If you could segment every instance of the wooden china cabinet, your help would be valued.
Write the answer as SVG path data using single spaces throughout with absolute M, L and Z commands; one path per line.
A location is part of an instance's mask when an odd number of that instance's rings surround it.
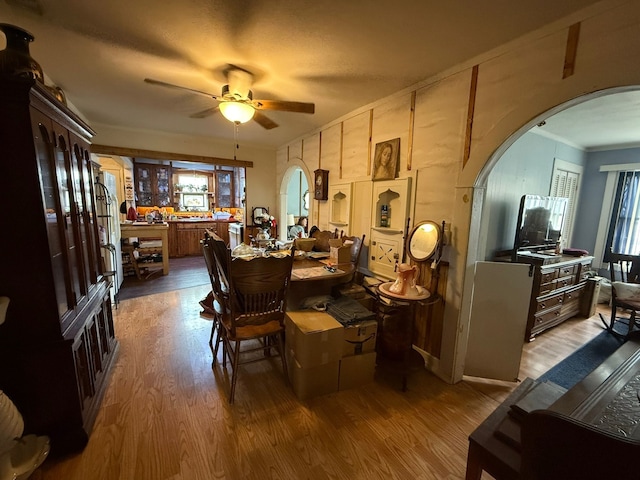
M 0 178 L 3 223 L 4 227 L 0 242 L 0 295 L 10 298 L 5 324 L 0 325 L 0 387 L 14 402 L 24 419 L 25 433 L 50 435 L 53 455 L 81 449 L 87 442 L 118 348 L 114 332 L 108 279 L 103 273 L 94 200 L 94 178 L 90 155 L 90 140 L 94 133 L 82 120 L 57 100 L 41 84 L 28 79 L 0 76 L 0 156 L 3 166 Z
M 135 162 L 135 178 L 137 202 L 137 206 L 148 206 L 167 207 L 173 205 L 172 167 L 169 165 L 160 165 Z

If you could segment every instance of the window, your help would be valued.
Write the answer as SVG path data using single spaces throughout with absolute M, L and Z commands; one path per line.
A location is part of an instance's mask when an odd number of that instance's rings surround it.
M 209 180 L 209 176 L 205 174 L 189 173 L 191 174 L 178 174 L 177 179 L 178 183 L 173 187 L 179 195 L 178 204 L 179 210 L 194 211 L 205 211 L 209 210 L 208 188 Z
M 566 247 L 571 247 L 576 206 L 578 203 L 581 179 L 583 171 L 583 167 L 579 165 L 564 161 L 557 158 L 554 161 L 554 167 L 549 196 L 568 198 L 568 203 L 565 215 L 564 225 L 562 229 L 562 244 Z
M 606 252 L 612 251 L 618 253 L 637 255 L 640 251 L 640 195 L 638 195 L 640 187 L 640 171 L 623 171 L 618 174 L 611 218 L 607 236 L 605 252 L 605 260 L 607 256 Z

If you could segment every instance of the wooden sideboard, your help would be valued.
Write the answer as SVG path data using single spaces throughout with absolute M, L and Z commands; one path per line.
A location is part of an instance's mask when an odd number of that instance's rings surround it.
M 525 341 L 530 341 L 538 334 L 547 329 L 557 325 L 570 318 L 579 314 L 589 315 L 583 306 L 589 303 L 584 301 L 583 296 L 588 294 L 586 286 L 591 265 L 594 257 L 590 256 L 575 257 L 542 255 L 531 254 L 529 255 L 518 255 L 517 262 L 531 264 L 534 269 L 533 273 L 534 277 L 525 334 Z

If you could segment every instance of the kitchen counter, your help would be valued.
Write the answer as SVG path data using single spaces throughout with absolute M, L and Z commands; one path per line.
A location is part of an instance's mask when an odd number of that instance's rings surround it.
M 201 218 L 195 217 L 168 221 L 169 230 L 168 234 L 169 252 L 169 257 L 197 256 L 202 255 L 202 248 L 200 242 L 203 238 L 206 230 L 213 231 L 229 245 L 229 234 L 228 230 L 229 224 L 238 223 L 237 220 L 217 220 L 210 218 Z
M 195 223 L 210 222 L 221 223 L 238 223 L 238 220 L 232 219 L 229 220 L 215 219 L 208 217 L 203 218 L 199 217 L 189 217 L 185 218 L 180 218 L 173 220 L 167 220 L 167 223 L 190 223 L 188 222 Z

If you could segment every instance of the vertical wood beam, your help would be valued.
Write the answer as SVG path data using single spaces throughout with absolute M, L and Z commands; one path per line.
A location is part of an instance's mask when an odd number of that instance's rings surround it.
M 580 22 L 570 25 L 569 29 L 567 39 L 563 72 L 563 80 L 574 74 L 579 38 L 580 28 Z
M 367 175 L 371 177 L 371 156 L 372 136 L 373 114 L 373 109 L 370 110 L 369 121 L 369 125 L 368 146 L 367 169 Z
M 479 66 L 475 65 L 472 70 L 469 98 L 468 104 L 467 121 L 465 136 L 465 143 L 463 155 L 463 169 L 469 159 L 470 155 L 472 132 L 473 120 L 475 107 L 477 88 Z
M 343 142 L 344 126 L 344 122 L 341 122 L 340 127 L 340 135 L 339 150 L 340 148 L 339 157 L 339 178 L 342 179 L 343 175 Z
M 414 130 L 415 118 L 416 96 L 416 91 L 413 91 L 411 95 L 410 117 L 409 124 L 408 142 L 407 159 L 407 170 L 411 172 L 412 166 L 412 158 L 413 144 Z

